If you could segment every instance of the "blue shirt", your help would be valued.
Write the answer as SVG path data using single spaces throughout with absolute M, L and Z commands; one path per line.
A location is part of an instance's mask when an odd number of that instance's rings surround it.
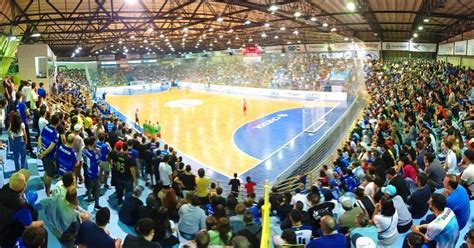
M 50 153 L 46 155 L 47 158 L 54 159 L 55 153 L 56 148 L 57 150 L 59 139 L 59 134 L 57 130 L 52 126 L 50 125 L 46 125 L 48 126 L 44 127 L 41 133 L 41 143 L 42 147 L 40 148 L 44 151 L 45 150 L 53 143 L 56 145 L 54 150 L 50 152 Z
M 100 150 L 100 161 L 107 161 L 107 154 L 109 153 L 109 149 L 107 144 L 103 142 L 99 141 L 96 144 L 96 148 Z
M 91 221 L 88 220 L 83 222 L 80 226 L 78 234 L 76 238 L 76 243 L 89 247 L 113 248 L 115 247 L 115 243 L 113 239 L 101 228 Z
M 460 185 L 458 185 L 456 189 L 447 197 L 446 202 L 446 207 L 450 208 L 454 213 L 456 217 L 459 227 L 460 230 L 462 230 L 469 220 L 470 214 L 470 208 L 469 197 L 464 187 Z
M 40 87 L 37 91 L 37 94 L 43 98 L 47 97 L 46 96 L 46 92 L 45 89 L 41 88 Z
M 115 130 L 116 128 L 114 124 L 112 123 L 107 123 L 105 126 L 106 131 L 107 133 Z
M 93 180 L 98 179 L 99 177 L 99 168 L 100 158 L 94 150 L 84 149 L 83 154 L 84 160 L 87 166 L 86 177 L 87 178 Z
M 341 234 L 333 234 L 329 235 L 324 235 L 323 237 L 314 239 L 311 241 L 309 243 L 306 247 L 306 248 L 310 248 L 331 247 L 347 247 L 347 241 L 345 236 Z
M 57 151 L 57 163 L 59 170 L 60 175 L 64 175 L 66 173 L 74 170 L 74 167 L 77 161 L 77 158 L 72 148 L 64 145 L 61 145 Z
M 23 123 L 26 125 L 28 125 L 28 120 L 26 112 L 27 109 L 25 103 L 21 102 L 18 102 L 16 106 L 17 111 L 19 112 Z
M 132 160 L 132 164 L 136 166 L 136 160 L 138 157 L 138 151 L 134 149 L 130 149 L 132 150 L 128 150 L 128 153 Z

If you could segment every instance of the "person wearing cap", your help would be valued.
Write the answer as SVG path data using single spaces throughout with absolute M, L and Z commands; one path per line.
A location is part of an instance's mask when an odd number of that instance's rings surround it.
M 306 248 L 332 247 L 346 247 L 348 246 L 346 237 L 342 234 L 339 234 L 336 229 L 336 223 L 335 219 L 331 216 L 325 216 L 321 218 L 321 228 L 323 232 L 323 236 L 312 240 L 306 245 Z
M 58 125 L 60 121 L 59 115 L 56 114 L 51 117 L 51 122 L 42 130 L 38 140 L 38 146 L 40 150 L 39 158 L 41 158 L 44 169 L 44 177 L 43 179 L 45 188 L 46 196 L 49 197 L 50 193 L 51 183 L 52 179 L 56 173 L 56 169 L 55 156 L 57 148 L 59 145 L 59 133 L 57 129 Z
M 451 209 L 454 213 L 456 217 L 459 226 L 459 230 L 463 229 L 469 220 L 470 216 L 470 208 L 469 197 L 465 188 L 457 183 L 458 181 L 455 175 L 447 175 L 443 181 L 444 187 L 443 195 L 446 197 L 446 206 Z
M 139 198 L 145 189 L 141 186 L 136 186 L 133 191 L 132 195 L 126 197 L 124 202 L 122 206 L 120 207 L 119 212 L 119 220 L 125 224 L 130 226 L 134 226 L 137 223 L 139 214 L 138 213 L 139 208 L 144 205 L 142 201 Z
M 397 189 L 392 185 L 387 185 L 386 187 L 382 187 L 382 191 L 384 194 L 392 199 L 393 203 L 398 214 L 398 220 L 397 229 L 399 233 L 404 233 L 408 231 L 412 225 L 413 224 L 412 217 L 409 211 L 407 206 L 403 200 L 400 195 L 397 195 Z
M 137 181 L 136 169 L 133 165 L 132 160 L 130 156 L 127 152 L 128 148 L 127 144 L 122 141 L 117 141 L 115 144 L 115 151 L 111 152 L 110 157 L 109 155 L 112 165 L 113 171 L 112 176 L 114 180 L 115 177 L 116 196 L 118 205 L 121 205 L 123 203 L 123 199 L 124 189 L 127 193 L 132 192 L 133 188 L 134 181 Z
M 340 226 L 344 233 L 348 232 L 349 229 L 357 227 L 356 222 L 356 216 L 361 213 L 363 213 L 363 212 L 362 208 L 358 207 L 354 207 L 355 201 L 355 199 L 351 197 L 345 196 L 344 196 L 339 199 L 344 210 L 344 212 L 339 218 L 338 222 Z
M 81 137 L 82 129 L 82 125 L 78 123 L 76 123 L 73 130 L 74 138 L 72 147 L 75 154 L 78 162 L 77 161 L 75 168 L 74 166 L 75 177 L 76 175 L 76 180 L 78 183 L 78 187 L 82 187 L 82 186 L 84 182 L 84 178 L 82 174 L 83 155 L 82 153 L 85 146 L 83 138 Z
M 44 224 L 43 221 L 34 220 L 36 215 L 31 207 L 22 196 L 26 190 L 27 184 L 25 173 L 17 172 L 11 175 L 8 184 L 4 185 L 0 191 L 0 247 L 14 247 L 17 240 L 22 234 L 26 227 L 39 227 L 43 228 Z
M 459 184 L 460 184 L 470 191 L 467 193 L 472 196 L 474 192 L 474 151 L 472 150 L 466 150 L 464 153 L 463 157 L 462 166 L 466 166 L 459 179 Z

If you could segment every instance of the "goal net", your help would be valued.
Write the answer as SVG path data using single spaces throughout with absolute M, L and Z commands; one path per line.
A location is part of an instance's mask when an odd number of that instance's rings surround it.
M 303 131 L 313 133 L 317 131 L 325 122 L 325 109 L 320 102 L 321 101 L 307 101 L 303 107 L 302 112 L 302 117 Z

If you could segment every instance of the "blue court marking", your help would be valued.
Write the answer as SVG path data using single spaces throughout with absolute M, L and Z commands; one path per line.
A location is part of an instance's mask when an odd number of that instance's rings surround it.
M 303 112 L 303 108 L 294 108 L 296 109 L 291 109 L 279 111 L 272 113 L 243 125 L 236 130 L 233 136 L 234 144 L 243 152 L 257 159 L 262 160 L 277 150 L 303 131 L 302 118 Z M 332 107 L 322 107 L 321 113 L 325 113 L 333 109 Z M 322 119 L 313 125 L 317 125 L 315 129 L 323 125 Z
M 324 119 L 323 124 L 318 124 L 318 128 L 314 133 L 302 132 L 268 157 L 261 161 L 254 167 L 241 175 L 241 178 L 248 176 L 252 177 L 252 180 L 258 182 L 263 183 L 267 178 L 271 182 L 275 181 L 277 177 L 289 168 L 294 162 L 300 158 L 315 144 L 321 140 L 327 132 L 343 115 L 354 101 L 355 97 L 348 96 L 348 99 L 345 103 L 343 102 L 329 112 L 326 112 Z M 339 143 L 335 143 L 321 156 L 326 156 L 332 153 Z

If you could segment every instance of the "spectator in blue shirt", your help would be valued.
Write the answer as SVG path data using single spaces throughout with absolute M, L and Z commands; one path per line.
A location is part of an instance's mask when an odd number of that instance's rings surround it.
M 325 216 L 321 218 L 321 228 L 323 232 L 323 236 L 320 238 L 314 239 L 306 246 L 307 248 L 328 247 L 347 247 L 347 241 L 345 236 L 336 232 L 336 223 L 335 219 L 331 216 Z
M 68 143 L 61 145 L 57 151 L 56 158 L 56 162 L 58 167 L 59 175 L 63 175 L 68 172 L 74 172 L 74 168 L 78 163 L 77 158 L 72 147 L 74 141 L 74 137 L 75 135 L 71 133 L 67 135 L 66 142 Z
M 59 144 L 59 133 L 56 129 L 58 125 L 60 120 L 59 115 L 56 114 L 51 117 L 51 123 L 45 127 L 44 127 L 38 140 L 38 146 L 40 150 L 39 157 L 42 161 L 44 169 L 44 180 L 43 178 L 45 188 L 46 196 L 49 197 L 50 195 L 51 181 L 54 176 L 56 172 L 55 158 L 56 150 Z
M 427 185 L 428 179 L 425 173 L 420 173 L 417 177 L 417 188 L 408 199 L 407 203 L 410 207 L 409 209 L 413 219 L 419 219 L 423 217 L 427 213 L 428 209 L 428 201 L 431 196 L 431 188 Z
M 44 85 L 41 81 L 39 84 L 39 87 L 37 91 L 38 96 L 42 97 L 43 98 L 47 97 L 46 96 L 46 91 L 43 87 Z
M 28 227 L 43 227 L 43 221 L 36 221 L 37 215 L 29 204 L 25 200 L 22 196 L 24 193 L 27 186 L 25 175 L 20 172 L 12 173 L 8 184 L 4 185 L 0 192 L 0 247 L 13 247 L 24 231 Z
M 33 151 L 30 140 L 29 123 L 28 119 L 29 113 L 29 109 L 28 111 L 27 106 L 25 103 L 25 96 L 20 92 L 19 91 L 16 95 L 16 99 L 17 101 L 15 105 L 16 109 L 19 113 L 23 123 L 25 125 L 25 129 L 27 138 L 27 148 L 29 152 L 30 157 L 32 158 L 36 158 L 36 157 Z
M 100 189 L 99 167 L 100 159 L 98 152 L 95 147 L 95 137 L 88 137 L 85 141 L 86 148 L 83 152 L 85 169 L 84 173 L 86 180 L 87 190 L 88 202 L 95 201 L 95 209 L 99 209 L 103 208 L 99 205 Z M 91 194 L 93 194 L 95 198 L 91 198 Z
M 456 217 L 459 226 L 459 230 L 462 230 L 469 220 L 470 214 L 470 208 L 469 197 L 466 190 L 463 186 L 459 185 L 455 175 L 447 175 L 443 181 L 444 187 L 443 195 L 445 195 L 446 199 L 446 207 L 450 208 L 454 213 Z
M 76 244 L 83 246 L 90 247 L 112 248 L 119 247 L 115 245 L 121 243 L 120 239 L 114 239 L 110 237 L 110 233 L 106 227 L 110 220 L 110 210 L 106 207 L 98 210 L 96 214 L 96 223 L 91 222 L 93 221 L 88 220 L 81 223 L 78 234 L 76 238 Z

